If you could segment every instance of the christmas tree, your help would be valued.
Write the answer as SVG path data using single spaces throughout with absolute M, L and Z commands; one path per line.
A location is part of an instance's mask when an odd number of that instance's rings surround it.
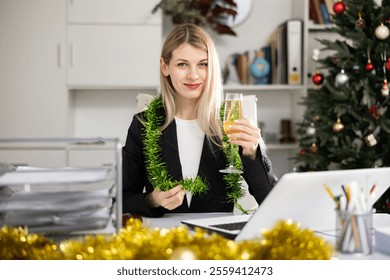
M 306 106 L 302 122 L 298 126 L 299 142 L 300 150 L 295 159 L 297 171 L 305 171 L 365 168 L 390 166 L 390 107 L 388 82 L 390 70 L 390 44 L 389 34 L 390 18 L 390 0 L 375 1 L 371 0 L 340 0 L 333 5 L 332 27 L 328 30 L 338 34 L 344 39 L 328 40 L 318 40 L 323 47 L 313 57 L 317 70 L 313 73 L 312 80 L 316 87 L 310 90 L 301 103 Z M 327 57 L 320 57 L 324 50 L 332 54 Z

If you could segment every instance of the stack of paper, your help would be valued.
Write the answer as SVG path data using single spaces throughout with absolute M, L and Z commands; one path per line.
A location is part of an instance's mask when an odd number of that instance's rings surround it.
M 68 167 L 62 168 L 43 168 L 23 166 L 19 166 L 14 171 L 6 172 L 0 176 L 0 185 L 23 185 L 27 184 L 31 185 L 40 184 L 40 185 L 47 184 L 70 184 L 85 183 L 100 182 L 106 180 L 111 169 L 105 167 L 99 168 L 72 168 Z
M 0 226 L 27 226 L 30 232 L 67 232 L 85 230 L 98 229 L 106 227 L 111 218 L 114 198 L 114 185 L 108 179 L 111 168 L 101 168 L 87 169 L 63 168 L 57 169 L 22 167 L 18 167 L 17 169 L 0 175 Z M 45 191 L 38 191 L 32 186 L 30 191 L 16 191 L 11 187 L 17 185 L 46 185 Z M 99 189 L 88 189 L 88 183 L 96 183 L 100 181 L 103 186 Z M 58 186 L 72 186 L 65 190 L 59 190 Z M 83 191 L 77 188 L 80 183 L 84 187 Z

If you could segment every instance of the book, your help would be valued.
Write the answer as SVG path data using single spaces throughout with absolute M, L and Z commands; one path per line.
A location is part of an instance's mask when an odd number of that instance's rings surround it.
M 319 15 L 318 15 L 316 10 L 315 7 L 314 1 L 317 1 L 315 0 L 309 0 L 309 18 L 313 23 L 314 24 L 320 24 Z
M 331 21 L 332 19 L 332 15 L 334 15 L 333 7 L 335 3 L 336 0 L 324 0 L 325 3 L 327 7 L 328 12 L 330 16 Z
M 271 59 L 272 59 L 271 54 L 271 46 L 267 46 L 262 48 L 258 51 L 255 51 L 255 56 L 253 60 L 250 65 L 250 72 L 254 79 L 255 84 L 271 84 L 272 82 Z
M 241 84 L 249 84 L 249 53 L 247 52 L 244 53 L 239 55 L 237 61 L 236 67 L 239 80 L 240 80 Z
M 324 0 L 319 0 L 320 2 L 320 6 L 321 14 L 323 19 L 323 23 L 325 24 L 329 24 L 331 23 L 330 14 L 329 14 L 327 6 Z
M 317 13 L 318 19 L 318 24 L 324 24 L 324 21 L 320 6 L 320 0 L 311 0 L 313 3 L 314 8 L 316 15 Z

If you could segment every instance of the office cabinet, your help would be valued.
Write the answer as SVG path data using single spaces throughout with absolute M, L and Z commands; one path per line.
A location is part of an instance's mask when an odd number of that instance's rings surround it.
M 1 0 L 0 5 L 0 108 L 1 115 L 0 120 L 0 137 L 53 137 L 64 136 L 69 133 L 70 126 L 68 117 L 69 105 L 69 97 L 66 86 L 65 48 L 66 30 L 65 24 L 66 6 L 65 0 L 37 0 L 33 1 L 11 0 Z
M 109 25 L 68 25 L 68 32 L 69 55 L 68 78 L 68 85 L 70 89 L 91 88 L 127 87 L 140 86 L 157 86 L 159 79 L 159 51 L 161 43 L 161 26 L 133 26 L 121 25 L 117 26 Z
M 137 87 L 144 86 L 157 86 L 159 79 L 158 67 L 161 44 L 162 21 L 160 13 L 153 14 L 154 1 L 143 2 L 141 6 L 138 0 L 120 0 L 110 1 L 106 0 L 90 1 L 73 0 L 69 2 L 69 9 L 67 22 L 69 59 L 68 64 L 68 85 L 70 89 L 91 88 Z
M 158 13 L 153 15 L 151 12 L 153 8 L 159 1 L 144 1 L 140 2 L 139 0 L 69 0 L 68 5 L 68 14 L 67 19 L 68 23 L 80 24 L 84 23 L 89 24 L 93 23 L 118 24 L 130 24 L 157 25 L 161 25 L 161 19 Z

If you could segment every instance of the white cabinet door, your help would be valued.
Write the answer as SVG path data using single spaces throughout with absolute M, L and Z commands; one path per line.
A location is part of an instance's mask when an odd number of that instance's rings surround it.
M 69 25 L 68 30 L 69 52 L 68 81 L 68 86 L 73 89 L 108 87 L 124 87 L 157 86 L 159 81 L 159 61 L 161 42 L 161 26 L 145 26 L 141 25 L 137 26 L 125 25 Z
M 153 15 L 152 10 L 159 1 L 155 0 L 142 0 L 144 1 L 136 0 L 69 0 L 68 15 L 68 23 L 121 23 L 134 24 L 141 23 L 145 25 L 161 25 L 161 15 L 160 10 Z
M 68 110 L 68 93 L 66 87 L 66 74 L 64 57 L 66 21 L 66 0 L 36 0 L 32 1 L 16 0 L 1 0 L 0 5 L 0 119 L 0 137 L 65 137 L 67 132 Z

